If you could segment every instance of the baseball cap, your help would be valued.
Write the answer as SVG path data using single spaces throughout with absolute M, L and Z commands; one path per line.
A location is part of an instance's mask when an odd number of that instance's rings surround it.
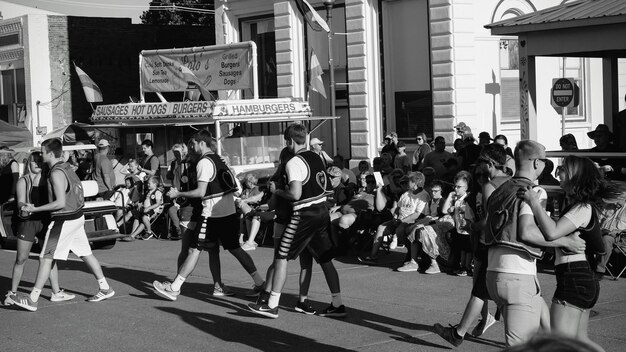
M 313 138 L 311 139 L 309 144 L 312 146 L 317 144 L 321 144 L 325 143 L 321 140 L 317 138 Z
M 106 147 L 110 146 L 109 141 L 105 139 L 101 139 L 98 143 L 97 147 Z

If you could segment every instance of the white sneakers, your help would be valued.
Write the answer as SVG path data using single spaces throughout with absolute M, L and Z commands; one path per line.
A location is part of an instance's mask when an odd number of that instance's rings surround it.
M 69 301 L 75 298 L 75 295 L 67 293 L 62 289 L 59 292 L 55 293 L 53 292 L 50 298 L 50 301 L 55 302 Z

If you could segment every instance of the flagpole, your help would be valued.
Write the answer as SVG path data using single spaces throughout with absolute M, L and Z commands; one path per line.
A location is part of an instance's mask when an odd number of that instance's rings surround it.
M 332 138 L 334 154 L 335 156 L 338 152 L 337 139 L 337 132 L 336 119 L 334 119 L 336 112 L 336 98 L 335 85 L 334 68 L 333 49 L 332 51 L 333 43 L 332 18 L 332 13 L 334 2 L 334 0 L 325 0 L 324 4 L 326 8 L 327 16 L 327 23 L 330 29 L 331 29 L 328 34 L 329 75 L 330 83 L 329 81 L 330 97 L 330 115 L 334 118 L 331 120 Z

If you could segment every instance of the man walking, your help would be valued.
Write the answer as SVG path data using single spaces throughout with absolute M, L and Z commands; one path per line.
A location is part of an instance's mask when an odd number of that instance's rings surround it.
M 265 290 L 260 296 L 257 303 L 248 305 L 249 309 L 257 314 L 272 318 L 278 318 L 278 308 L 281 292 L 285 283 L 287 274 L 287 261 L 298 258 L 303 251 L 307 251 L 320 263 L 332 295 L 332 303 L 320 316 L 346 317 L 346 310 L 341 299 L 340 286 L 338 274 L 332 262 L 334 251 L 333 245 L 328 234 L 329 214 L 325 204 L 327 187 L 327 177 L 323 162 L 319 155 L 306 149 L 307 128 L 300 124 L 294 124 L 285 129 L 284 136 L 287 146 L 296 155 L 286 163 L 286 170 L 288 187 L 284 190 L 277 189 L 273 181 L 269 183 L 269 191 L 282 198 L 282 202 L 293 202 L 293 213 L 287 227 L 280 237 L 278 246 L 275 252 L 273 266 L 268 269 L 268 278 Z
M 264 283 L 262 278 L 258 272 L 252 259 L 239 245 L 239 215 L 236 211 L 234 197 L 234 193 L 237 189 L 234 177 L 227 166 L 218 155 L 214 154 L 210 147 L 212 139 L 211 132 L 204 130 L 200 130 L 190 138 L 194 153 L 201 155 L 196 167 L 197 175 L 197 188 L 189 191 L 183 192 L 173 188 L 167 194 L 172 199 L 181 197 L 202 199 L 202 215 L 190 240 L 188 256 L 179 268 L 177 276 L 172 283 L 155 281 L 153 285 L 158 295 L 172 301 L 177 299 L 182 285 L 195 268 L 201 251 L 206 249 L 209 254 L 209 264 L 214 283 L 213 296 L 230 296 L 234 294 L 226 289 L 221 280 L 221 268 L 219 256 L 219 243 L 235 257 L 254 280 L 255 286 L 259 292 Z
M 116 184 L 115 175 L 113 169 L 111 160 L 108 157 L 110 145 L 107 139 L 101 139 L 98 143 L 98 152 L 95 156 L 93 174 L 93 179 L 98 183 L 98 192 L 97 197 L 101 197 L 108 200 L 113 194 L 113 190 Z
M 63 161 L 62 142 L 58 139 L 50 139 L 43 141 L 41 149 L 44 161 L 50 168 L 48 185 L 51 202 L 37 207 L 30 204 L 23 206 L 21 210 L 29 213 L 50 212 L 52 220 L 45 237 L 40 256 L 40 265 L 38 270 L 35 284 L 30 294 L 19 293 L 10 297 L 18 307 L 31 311 L 36 311 L 41 290 L 49 277 L 51 268 L 56 260 L 67 260 L 70 251 L 82 259 L 97 280 L 100 290 L 93 296 L 87 299 L 91 302 L 96 302 L 112 297 L 115 293 L 104 276 L 99 262 L 92 254 L 84 227 L 85 219 L 82 211 L 84 204 L 83 190 L 81 182 L 69 163 Z
M 486 212 L 488 216 L 484 244 L 488 246 L 487 289 L 490 296 L 497 304 L 503 313 L 505 329 L 505 338 L 507 346 L 517 345 L 526 341 L 539 330 L 542 311 L 548 307 L 541 296 L 541 291 L 537 277 L 536 259 L 542 256 L 541 247 L 563 247 L 572 252 L 584 252 L 585 242 L 576 235 L 566 236 L 553 241 L 546 241 L 536 223 L 530 206 L 517 198 L 516 193 L 521 188 L 532 186 L 544 169 L 546 160 L 545 147 L 535 141 L 525 140 L 519 142 L 515 150 L 516 173 L 511 179 L 500 186 L 490 196 Z M 547 193 L 539 187 L 535 187 L 545 205 Z

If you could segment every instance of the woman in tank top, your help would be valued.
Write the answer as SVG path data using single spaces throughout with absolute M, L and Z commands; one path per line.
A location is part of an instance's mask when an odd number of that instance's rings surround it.
M 7 294 L 5 300 L 6 305 L 12 304 L 12 300 L 9 297 L 17 291 L 22 275 L 25 263 L 28 258 L 34 242 L 38 241 L 43 244 L 47 227 L 49 221 L 45 213 L 40 213 L 32 214 L 26 212 L 20 211 L 26 204 L 32 204 L 35 206 L 40 206 L 48 203 L 48 196 L 47 183 L 45 179 L 45 172 L 41 171 L 44 166 L 43 158 L 40 152 L 33 152 L 26 161 L 26 174 L 18 180 L 16 189 L 17 197 L 17 206 L 18 216 L 14 217 L 16 223 L 17 251 L 12 276 L 11 290 Z M 50 282 L 53 292 L 51 298 L 52 301 L 62 301 L 74 298 L 75 296 L 64 292 L 59 288 L 58 279 L 58 270 L 55 262 L 50 275 Z
M 591 159 L 569 156 L 564 159 L 559 175 L 561 186 L 565 193 L 569 205 L 558 220 L 552 220 L 539 203 L 537 193 L 529 188 L 518 192 L 519 196 L 529 203 L 546 240 L 554 240 L 563 236 L 578 235 L 587 243 L 585 253 L 568 253 L 561 249 L 556 249 L 555 268 L 557 287 L 551 308 L 551 326 L 553 331 L 591 344 L 599 350 L 603 349 L 589 339 L 587 331 L 590 309 L 596 304 L 599 294 L 599 283 L 594 274 L 596 261 L 594 256 L 605 251 L 597 215 L 597 209 L 605 199 L 613 198 L 622 191 L 616 184 L 605 182 Z

